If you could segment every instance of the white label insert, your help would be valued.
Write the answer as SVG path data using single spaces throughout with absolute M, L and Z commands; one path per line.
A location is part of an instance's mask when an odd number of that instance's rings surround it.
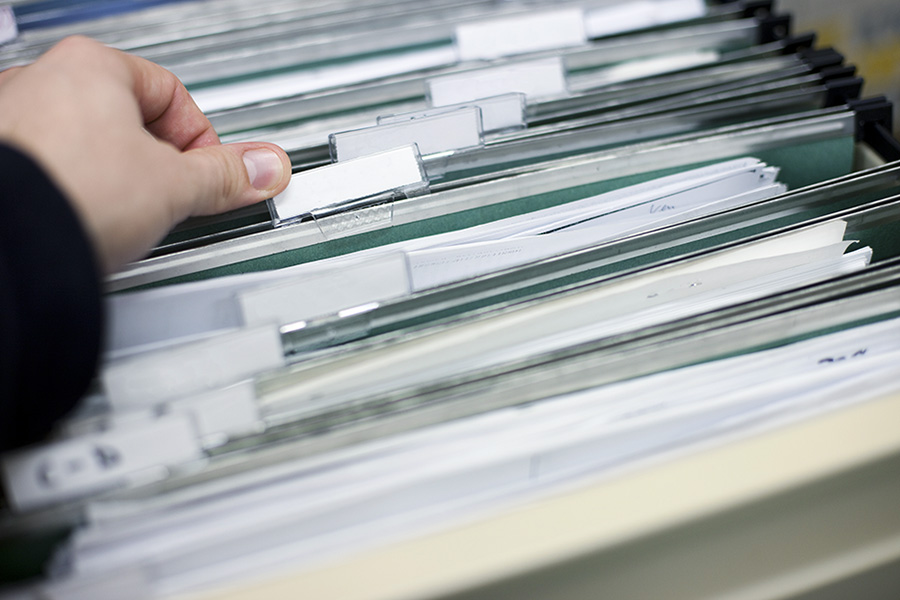
M 271 204 L 276 220 L 285 220 L 312 213 L 318 209 L 336 206 L 398 190 L 408 190 L 427 191 L 428 183 L 418 150 L 413 144 L 400 148 L 334 164 L 320 167 L 294 174 L 286 190 L 274 198 Z
M 378 117 L 378 125 L 414 120 L 454 111 L 475 106 L 481 110 L 483 132 L 487 133 L 516 130 L 526 128 L 525 95 L 521 93 L 510 93 L 492 97 L 480 99 L 470 102 L 432 108 L 424 110 Z
M 125 485 L 132 478 L 156 469 L 162 476 L 165 467 L 181 464 L 203 456 L 193 422 L 188 415 L 170 415 L 151 422 L 48 444 L 10 454 L 3 459 L 2 468 L 10 501 L 18 510 L 27 510 L 73 499 Z
M 239 301 L 245 322 L 249 325 L 275 322 L 282 326 L 328 315 L 335 315 L 343 310 L 366 304 L 404 296 L 410 292 L 410 287 L 407 260 L 404 253 L 392 253 L 348 265 L 343 265 L 330 271 L 296 278 L 291 281 L 244 292 L 239 295 Z
M 392 123 L 332 134 L 329 138 L 333 160 L 337 162 L 360 157 L 415 143 L 422 157 L 434 154 L 478 147 L 483 145 L 482 119 L 480 109 L 475 106 L 460 110 Z

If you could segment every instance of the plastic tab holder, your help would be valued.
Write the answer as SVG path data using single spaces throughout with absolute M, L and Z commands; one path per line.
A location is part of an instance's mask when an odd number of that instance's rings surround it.
M 311 215 L 318 229 L 325 240 L 331 240 L 391 226 L 393 221 L 393 209 L 395 200 L 416 195 L 422 191 L 429 191 L 427 187 L 420 189 L 413 189 L 397 190 L 344 205 L 338 209 L 322 209 L 314 211 Z
M 349 160 L 403 146 L 416 145 L 422 158 L 434 154 L 470 149 L 483 146 L 483 131 L 481 111 L 476 105 L 446 113 L 332 134 L 328 137 L 333 161 L 338 162 Z
M 429 98 L 433 106 L 444 106 L 468 102 L 514 92 L 524 93 L 528 102 L 538 99 L 565 96 L 567 92 L 566 72 L 562 57 L 553 57 L 517 62 L 436 77 L 427 81 Z
M 391 253 L 343 266 L 338 269 L 297 278 L 288 282 L 250 290 L 239 294 L 238 299 L 245 322 L 249 325 L 276 322 L 282 327 L 325 316 L 338 314 L 342 311 L 389 299 L 402 297 L 410 293 L 410 279 L 406 255 L 402 253 Z
M 413 195 L 428 192 L 428 182 L 419 152 L 415 144 L 406 146 L 293 174 L 289 188 L 268 202 L 275 225 L 281 225 L 305 216 L 321 215 L 347 208 L 356 208 L 367 198 L 389 197 L 394 194 Z
M 599 38 L 706 16 L 706 3 L 702 0 L 641 0 L 588 10 L 585 15 L 584 24 L 588 38 Z
M 499 132 L 519 130 L 526 127 L 526 106 L 524 94 L 515 92 L 453 105 L 443 106 L 418 111 L 378 117 L 377 124 L 383 125 L 419 119 L 475 106 L 481 110 L 483 131 L 485 134 Z
M 272 324 L 216 335 L 203 340 L 140 355 L 112 363 L 104 369 L 101 377 L 108 400 L 115 409 L 139 408 L 188 397 L 234 384 L 263 372 L 283 366 L 285 362 L 278 326 Z
M 187 413 L 193 418 L 202 447 L 206 449 L 219 446 L 231 439 L 260 432 L 264 428 L 257 401 L 254 380 L 247 380 L 240 383 L 210 392 L 201 394 L 168 404 L 167 410 L 176 414 Z
M 3 459 L 2 468 L 10 503 L 18 510 L 29 510 L 70 500 L 126 485 L 130 481 L 160 479 L 168 474 L 167 468 L 201 458 L 203 454 L 192 419 L 187 415 L 170 415 L 134 426 L 84 436 L 43 445 L 9 454 Z
M 4 44 L 17 38 L 18 34 L 17 24 L 12 6 L 0 6 L 0 44 Z
M 64 423 L 65 436 L 71 438 L 100 433 L 114 429 L 130 428 L 152 422 L 164 416 L 175 414 L 187 414 L 193 419 L 202 448 L 212 448 L 222 445 L 230 439 L 256 433 L 264 429 L 257 402 L 254 381 L 249 379 L 234 385 L 155 406 L 137 409 L 115 410 Z
M 521 54 L 578 46 L 587 43 L 583 10 L 579 8 L 565 8 L 461 24 L 457 26 L 455 33 L 456 50 L 459 60 L 488 60 Z

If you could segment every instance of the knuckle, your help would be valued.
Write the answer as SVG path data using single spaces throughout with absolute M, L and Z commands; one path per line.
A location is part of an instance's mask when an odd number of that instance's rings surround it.
M 69 55 L 74 54 L 82 54 L 86 52 L 94 52 L 100 44 L 83 35 L 71 35 L 60 41 L 54 48 L 57 52 Z

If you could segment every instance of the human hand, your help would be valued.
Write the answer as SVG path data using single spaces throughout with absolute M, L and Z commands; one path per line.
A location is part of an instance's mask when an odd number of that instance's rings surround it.
M 174 225 L 192 215 L 213 214 L 269 198 L 283 190 L 289 182 L 291 170 L 288 156 L 276 145 L 265 143 L 221 144 L 208 119 L 201 113 L 177 77 L 159 66 L 79 36 L 63 40 L 30 66 L 0 72 L 0 140 L 22 150 L 41 164 L 71 201 L 90 236 L 103 267 L 108 273 L 146 254 Z

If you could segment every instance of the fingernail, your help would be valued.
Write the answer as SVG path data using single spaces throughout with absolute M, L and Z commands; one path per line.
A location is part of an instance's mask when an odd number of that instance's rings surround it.
M 265 149 L 256 149 L 245 152 L 242 157 L 248 174 L 249 180 L 253 188 L 260 190 L 265 190 L 274 187 L 281 179 L 283 175 L 284 167 L 280 157 L 275 152 Z

